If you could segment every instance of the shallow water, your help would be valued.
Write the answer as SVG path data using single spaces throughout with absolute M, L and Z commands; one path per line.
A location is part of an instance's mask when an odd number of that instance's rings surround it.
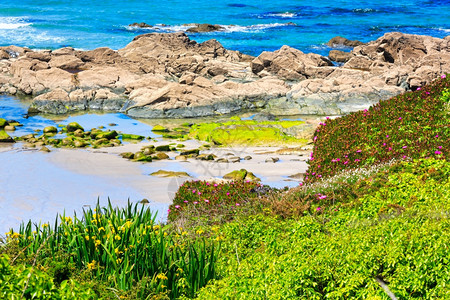
M 150 201 L 149 207 L 158 213 L 158 220 L 165 221 L 167 209 L 180 184 L 188 178 L 178 179 L 152 177 L 148 174 L 159 170 L 184 171 L 190 174 L 193 179 L 202 179 L 218 178 L 233 170 L 243 168 L 260 170 L 266 166 L 252 161 L 244 161 L 238 164 L 221 164 L 198 161 L 180 162 L 172 160 L 155 162 L 148 164 L 134 163 L 123 159 L 116 154 L 129 151 L 137 152 L 143 143 L 126 144 L 121 148 L 108 148 L 109 153 L 105 153 L 107 149 L 54 149 L 49 153 L 40 152 L 36 149 L 25 149 L 21 142 L 13 145 L 0 145 L 0 236 L 12 227 L 17 228 L 22 220 L 27 221 L 31 219 L 35 222 L 54 221 L 56 214 L 65 212 L 70 216 L 75 211 L 80 213 L 85 206 L 95 206 L 98 199 L 103 206 L 110 198 L 113 205 L 124 206 L 128 200 L 135 203 L 145 198 Z M 178 126 L 185 122 L 194 123 L 199 121 L 194 119 L 180 120 L 136 120 L 120 113 L 84 114 L 61 116 L 27 116 L 28 102 L 7 96 L 0 96 L 0 118 L 17 120 L 24 125 L 13 132 L 8 132 L 12 136 L 20 136 L 31 133 L 37 129 L 41 130 L 46 126 L 77 122 L 86 129 L 95 128 L 101 125 L 108 129 L 151 137 L 162 142 L 162 137 L 150 131 L 155 124 Z M 262 173 L 254 172 L 264 183 L 274 187 L 297 186 L 299 181 L 285 181 L 289 172 L 295 173 L 305 165 L 297 163 L 293 170 L 291 163 L 282 159 L 275 167 L 267 166 L 272 171 Z M 233 149 L 223 149 L 223 153 L 233 151 L 242 157 L 251 153 L 237 152 Z M 197 146 L 197 141 L 184 142 L 189 149 Z M 254 113 L 243 113 L 242 118 L 252 118 Z M 200 121 L 213 121 L 213 118 L 206 118 Z M 169 140 L 162 143 L 166 144 L 175 141 Z M 109 126 L 112 122 L 117 126 Z M 171 153 L 172 158 L 177 154 Z M 230 116 L 221 118 L 226 120 Z

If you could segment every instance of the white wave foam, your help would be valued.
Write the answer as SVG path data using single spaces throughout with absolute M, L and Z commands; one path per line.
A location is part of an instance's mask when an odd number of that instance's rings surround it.
M 290 12 L 286 12 L 282 13 L 270 13 L 263 15 L 266 17 L 271 17 L 288 18 L 294 18 L 298 16 L 298 14 Z
M 290 26 L 295 26 L 295 23 L 271 23 L 267 24 L 258 24 L 245 26 L 235 25 L 218 25 L 225 29 L 220 31 L 224 32 L 258 32 L 262 31 L 266 29 L 279 27 Z M 139 30 L 144 30 L 158 32 L 177 32 L 181 31 L 185 32 L 185 31 L 193 26 L 180 25 L 176 25 L 170 26 L 157 24 L 152 27 L 148 28 L 141 28 L 137 27 L 123 26 L 128 30 L 132 31 Z
M 443 31 L 449 33 L 450 33 L 450 29 L 442 28 L 435 28 L 438 30 Z
M 32 25 L 32 23 L 26 22 L 24 18 L 22 17 L 0 17 L 0 30 L 6 30 L 17 29 L 22 27 L 26 27 Z

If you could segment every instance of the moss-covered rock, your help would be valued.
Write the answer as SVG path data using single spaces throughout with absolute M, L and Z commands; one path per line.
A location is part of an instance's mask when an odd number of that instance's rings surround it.
M 15 142 L 13 138 L 8 135 L 4 130 L 0 130 L 0 142 L 5 143 L 13 143 Z
M 145 137 L 141 135 L 132 134 L 122 133 L 119 135 L 123 138 L 121 139 L 128 140 L 141 140 L 145 139 Z
M 166 128 L 160 125 L 155 125 L 152 129 L 151 131 L 158 132 L 167 132 L 170 131 Z
M 6 126 L 7 124 L 8 126 L 8 123 L 5 119 L 1 118 L 0 119 L 0 128 L 2 128 Z
M 156 172 L 154 172 L 150 174 L 151 176 L 164 177 L 191 177 L 188 173 L 184 172 L 171 171 L 159 170 Z
M 122 153 L 119 155 L 123 158 L 130 159 L 134 159 L 134 153 L 130 152 L 125 152 L 123 153 Z
M 105 138 L 109 140 L 116 138 L 118 135 L 118 133 L 114 130 L 112 131 L 100 132 L 96 134 L 96 139 L 101 139 Z
M 162 152 L 160 152 L 156 153 L 153 157 L 155 159 L 160 160 L 169 159 L 169 157 L 166 153 Z
M 73 132 L 77 130 L 78 129 L 80 129 L 84 131 L 84 128 L 76 122 L 72 122 L 70 123 L 66 126 L 67 132 Z
M 242 180 L 249 181 L 259 181 L 261 180 L 252 173 L 253 172 L 248 172 L 247 170 L 243 169 L 239 170 L 236 170 L 229 173 L 223 176 L 224 180 L 225 179 L 236 181 L 244 181 Z
M 157 151 L 171 151 L 171 149 L 170 145 L 161 145 L 159 146 L 158 146 L 154 149 Z
M 181 152 L 180 155 L 190 156 L 191 155 L 196 154 L 194 155 L 199 155 L 200 150 L 198 149 L 189 149 L 191 150 L 186 150 Z
M 44 128 L 43 131 L 45 133 L 57 133 L 58 131 L 56 127 L 54 126 L 48 126 Z

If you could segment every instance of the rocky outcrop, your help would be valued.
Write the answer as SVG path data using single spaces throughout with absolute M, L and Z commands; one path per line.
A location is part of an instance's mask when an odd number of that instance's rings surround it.
M 146 28 L 152 28 L 153 26 L 143 22 L 138 23 L 134 22 L 136 23 L 129 24 L 128 26 L 131 27 Z
M 346 38 L 339 36 L 337 36 L 333 38 L 327 43 L 328 46 L 333 47 L 344 47 L 342 46 L 349 47 L 354 47 L 362 45 L 364 45 L 364 43 L 360 41 L 356 40 L 350 40 Z
M 207 32 L 220 31 L 225 29 L 224 27 L 219 25 L 205 24 L 187 24 L 187 26 L 192 26 L 187 29 L 186 32 L 195 33 Z
M 206 116 L 236 112 L 243 109 L 262 109 L 274 114 L 284 115 L 295 114 L 341 114 L 360 109 L 407 90 L 416 88 L 430 82 L 443 73 L 450 72 L 450 38 L 443 39 L 397 33 L 386 34 L 375 41 L 357 46 L 350 52 L 337 52 L 330 56 L 333 60 L 342 62 L 343 66 L 335 67 L 328 58 L 315 54 L 307 54 L 286 45 L 274 52 L 264 52 L 256 58 L 234 51 L 228 50 L 215 40 L 198 43 L 189 39 L 184 33 L 157 34 L 153 33 L 138 36 L 124 48 L 117 51 L 107 48 L 100 48 L 89 51 L 81 51 L 68 47 L 56 50 L 35 51 L 14 46 L 0 47 L 0 92 L 29 95 L 34 98 L 30 111 L 59 114 L 83 110 L 100 110 L 123 111 L 131 116 L 147 118 L 173 118 Z M 341 39 L 334 39 L 333 44 L 357 45 Z

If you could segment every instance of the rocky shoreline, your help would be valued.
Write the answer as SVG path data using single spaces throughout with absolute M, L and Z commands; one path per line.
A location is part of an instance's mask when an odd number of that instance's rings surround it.
M 183 118 L 212 116 L 257 109 L 277 115 L 311 114 L 326 115 L 339 115 L 366 108 L 379 101 L 429 83 L 441 74 L 450 72 L 450 35 L 443 39 L 392 32 L 366 44 L 341 38 L 335 38 L 329 42 L 330 47 L 337 47 L 326 57 L 315 54 L 307 54 L 286 45 L 274 52 L 263 52 L 257 58 L 227 49 L 214 39 L 198 44 L 183 33 L 151 33 L 138 36 L 124 48 L 117 51 L 107 48 L 84 51 L 67 48 L 39 51 L 14 46 L 0 47 L 0 92 L 15 95 L 27 95 L 33 98 L 30 113 L 64 114 L 76 111 L 95 110 L 123 112 L 132 117 L 147 118 Z M 350 53 L 336 50 L 343 45 L 354 48 Z

